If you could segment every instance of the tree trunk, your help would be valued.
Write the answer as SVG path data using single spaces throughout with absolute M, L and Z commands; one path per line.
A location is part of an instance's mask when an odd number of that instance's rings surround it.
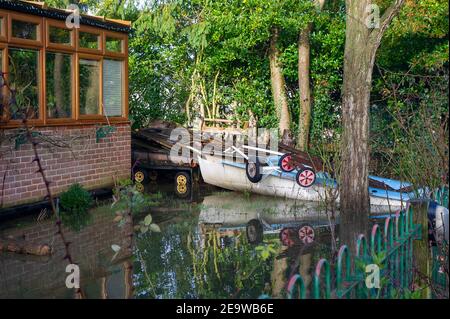
M 298 43 L 298 81 L 300 105 L 299 128 L 299 132 L 297 144 L 298 148 L 303 151 L 307 151 L 309 143 L 309 136 L 311 121 L 311 113 L 312 107 L 310 83 L 310 35 L 312 28 L 312 23 L 309 23 L 304 29 L 300 31 Z M 326 0 L 313 0 L 318 10 L 322 10 Z
M 290 130 L 290 125 L 291 121 L 285 87 L 285 80 L 282 69 L 281 64 L 279 60 L 280 56 L 280 53 L 277 47 L 278 40 L 279 36 L 279 30 L 275 26 L 272 30 L 272 34 L 270 42 L 270 48 L 269 55 L 270 63 L 271 79 L 272 91 L 274 102 L 276 109 L 279 122 L 279 128 L 281 133 L 283 134 L 285 130 Z
M 343 125 L 341 170 L 340 175 L 340 243 L 348 245 L 354 253 L 355 242 L 358 235 L 367 233 L 369 223 L 370 201 L 368 190 L 369 144 L 369 109 L 372 75 L 376 52 L 381 41 L 382 35 L 403 4 L 404 0 L 396 0 L 385 12 L 379 21 L 378 27 L 373 28 L 368 24 L 370 11 L 371 0 L 346 0 L 346 9 L 347 17 L 352 17 L 346 19 L 346 34 L 344 64 L 342 117 Z
M 0 239 L 0 252 L 4 251 L 7 252 L 12 252 L 22 254 L 26 254 L 40 256 L 47 256 L 51 255 L 52 251 L 51 246 L 44 244 L 35 244 L 28 242 L 20 240 L 8 239 Z
M 311 101 L 310 78 L 310 33 L 313 25 L 310 22 L 307 27 L 300 32 L 298 44 L 298 54 L 299 58 L 298 65 L 298 79 L 299 91 L 300 105 L 299 128 L 299 132 L 297 145 L 300 150 L 305 151 L 308 149 L 311 118 Z

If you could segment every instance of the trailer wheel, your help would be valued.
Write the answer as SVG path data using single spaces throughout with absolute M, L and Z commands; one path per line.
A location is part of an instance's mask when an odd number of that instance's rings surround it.
M 280 231 L 279 236 L 281 242 L 283 246 L 291 247 L 294 246 L 295 242 L 295 240 L 294 238 L 296 233 L 294 228 L 290 227 L 285 227 Z
M 288 153 L 283 155 L 282 155 L 279 160 L 278 165 L 283 172 L 291 172 L 295 169 L 295 165 L 293 165 L 292 160 L 292 155 Z
M 177 195 L 178 196 L 182 198 L 186 197 L 189 195 L 190 187 L 190 178 L 188 173 L 184 172 L 178 172 L 175 177 L 175 191 Z
M 136 190 L 142 193 L 146 192 L 145 191 L 145 187 L 142 183 L 136 182 L 135 184 Z
M 251 219 L 247 224 L 246 229 L 246 233 L 247 239 L 250 244 L 258 244 L 262 242 L 263 240 L 263 227 L 261 222 L 257 219 Z
M 300 225 L 298 229 L 298 237 L 301 242 L 306 245 L 309 244 L 313 243 L 315 239 L 315 232 L 313 226 L 312 226 L 309 224 L 305 223 L 305 224 Z
M 246 174 L 249 181 L 253 183 L 257 183 L 261 181 L 262 177 L 261 170 L 261 166 L 258 160 L 256 158 L 255 160 L 251 160 L 247 161 L 246 166 Z
M 135 182 L 138 183 L 144 184 L 148 182 L 149 179 L 148 172 L 144 169 L 139 168 L 135 170 L 133 176 Z
M 315 183 L 316 177 L 316 175 L 313 169 L 309 168 L 301 168 L 297 173 L 296 178 L 296 182 L 302 187 L 306 188 L 311 186 Z

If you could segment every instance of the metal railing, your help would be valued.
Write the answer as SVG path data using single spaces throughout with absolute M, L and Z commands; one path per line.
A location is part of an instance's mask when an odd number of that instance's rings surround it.
M 411 289 L 413 282 L 413 241 L 421 238 L 421 225 L 413 224 L 413 209 L 410 205 L 406 210 L 400 212 L 394 217 L 386 218 L 383 225 L 375 224 L 372 229 L 369 242 L 364 235 L 360 235 L 356 242 L 356 250 L 354 257 L 346 245 L 340 247 L 334 269 L 326 259 L 320 259 L 315 268 L 311 290 L 309 295 L 301 276 L 297 274 L 291 277 L 287 286 L 287 298 L 292 299 L 300 299 L 311 298 L 315 299 L 346 298 L 394 298 L 399 292 Z M 379 270 L 379 285 L 371 283 L 367 284 L 368 276 L 367 270 L 369 265 L 369 269 Z

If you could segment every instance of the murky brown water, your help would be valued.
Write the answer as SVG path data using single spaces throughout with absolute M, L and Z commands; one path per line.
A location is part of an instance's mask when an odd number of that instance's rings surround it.
M 90 218 L 76 227 L 65 227 L 65 234 L 71 243 L 71 253 L 81 269 L 81 287 L 88 298 L 258 298 L 262 293 L 283 297 L 287 278 L 298 271 L 308 283 L 311 279 L 311 269 L 320 257 L 329 257 L 331 239 L 326 217 L 316 203 L 297 202 L 253 195 L 247 195 L 230 192 L 201 190 L 193 193 L 186 199 L 177 199 L 169 185 L 158 205 L 149 211 L 161 229 L 161 233 L 136 233 L 131 238 L 132 228 L 130 224 L 120 227 L 113 220 L 115 216 L 111 210 L 109 202 L 104 202 L 90 212 Z M 51 257 L 26 256 L 13 253 L 0 253 L 0 298 L 73 298 L 73 290 L 66 288 L 66 263 L 63 247 L 57 234 L 54 221 L 50 218 L 38 222 L 35 217 L 5 222 L 0 228 L 0 238 L 21 238 L 33 243 L 52 245 L 54 252 Z M 307 223 L 315 229 L 314 243 L 306 245 L 298 239 L 281 242 L 279 232 L 286 227 L 298 227 Z M 259 220 L 263 226 L 262 241 L 250 245 L 246 230 L 251 220 Z M 113 244 L 121 248 L 116 254 L 112 248 Z M 135 223 L 147 215 L 135 216 Z M 160 188 L 150 186 L 150 191 Z

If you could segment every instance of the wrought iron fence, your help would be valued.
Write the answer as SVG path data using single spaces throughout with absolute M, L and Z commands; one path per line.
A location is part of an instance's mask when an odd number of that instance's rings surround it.
M 287 285 L 287 298 L 292 299 L 326 299 L 335 298 L 339 299 L 350 298 L 358 299 L 379 298 L 387 298 L 414 297 L 413 291 L 418 291 L 414 277 L 415 273 L 413 255 L 413 241 L 418 240 L 425 240 L 427 246 L 429 238 L 422 238 L 422 225 L 414 223 L 413 208 L 409 203 L 406 209 L 398 212 L 394 216 L 386 218 L 383 224 L 375 224 L 370 234 L 369 243 L 364 235 L 360 235 L 356 242 L 356 250 L 354 257 L 346 245 L 340 247 L 335 265 L 330 264 L 327 259 L 320 259 L 316 266 L 313 276 L 312 286 L 309 290 L 305 285 L 303 278 L 297 274 L 291 277 Z M 447 291 L 448 298 L 448 243 L 446 241 L 432 247 L 430 252 L 432 260 L 431 267 L 431 283 L 434 287 L 432 296 L 436 296 L 436 291 Z M 442 187 L 434 192 L 434 198 L 439 205 L 448 208 L 449 187 Z M 379 286 L 375 287 L 367 283 L 368 276 L 367 269 L 379 269 Z M 270 298 L 267 294 L 259 298 Z M 447 269 L 442 266 L 447 264 Z
M 356 251 L 354 256 L 346 245 L 341 246 L 334 267 L 325 259 L 321 259 L 317 264 L 314 272 L 311 290 L 309 294 L 301 275 L 294 275 L 289 281 L 287 288 L 287 298 L 292 299 L 300 299 L 311 298 L 315 299 L 346 298 L 395 298 L 407 291 L 412 291 L 413 279 L 413 241 L 421 238 L 421 225 L 413 224 L 413 209 L 409 204 L 406 210 L 398 212 L 395 216 L 386 218 L 383 225 L 374 224 L 368 241 L 364 235 L 360 235 L 356 243 Z M 379 270 L 379 285 L 367 283 L 368 277 L 367 269 Z

